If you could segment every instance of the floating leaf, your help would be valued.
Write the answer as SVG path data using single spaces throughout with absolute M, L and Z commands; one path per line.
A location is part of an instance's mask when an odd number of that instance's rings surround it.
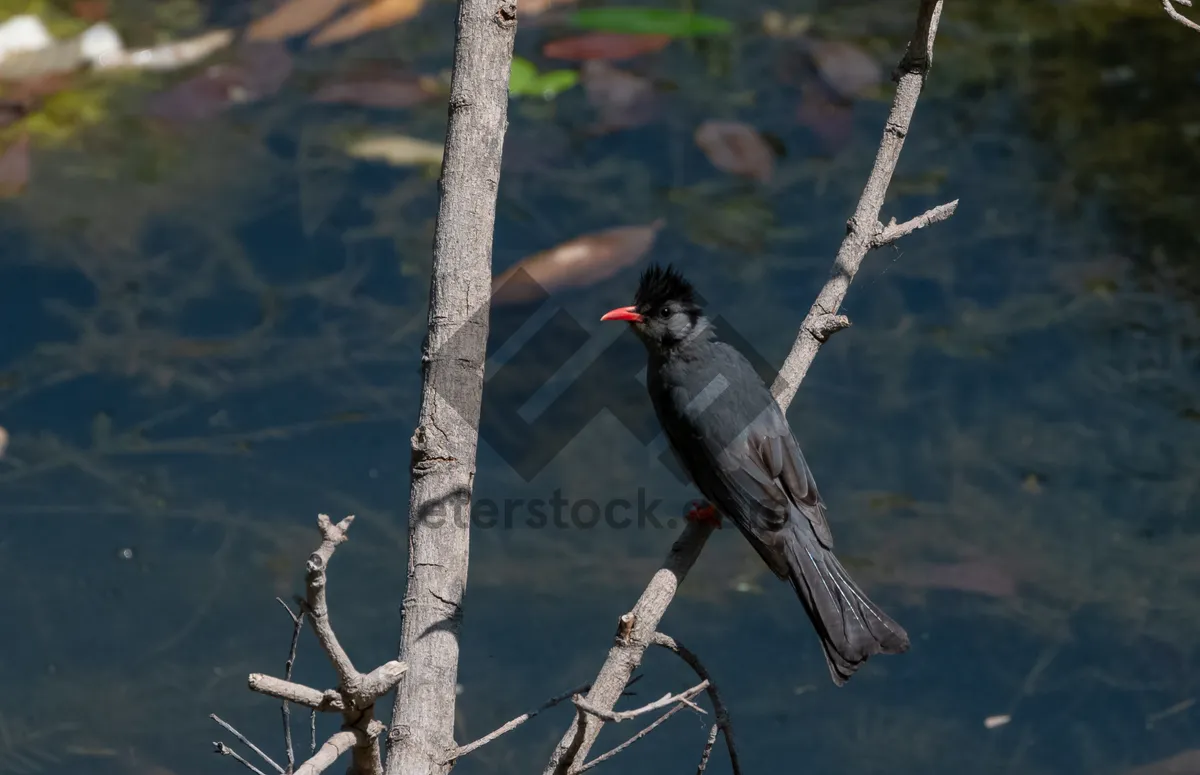
M 538 79 L 538 71 L 536 65 L 525 57 L 513 56 L 510 71 L 509 92 L 519 94 L 524 92 Z
M 70 6 L 71 14 L 77 18 L 91 22 L 101 21 L 107 18 L 109 13 L 109 4 L 108 0 L 74 0 Z
M 866 96 L 883 82 L 883 70 L 878 61 L 857 45 L 843 41 L 811 41 L 807 48 L 821 81 L 836 94 L 846 100 Z
M 584 235 L 523 259 L 493 279 L 493 305 L 532 301 L 564 288 L 586 286 L 610 277 L 622 268 L 636 263 L 649 251 L 665 222 L 660 219 L 646 225 L 619 227 Z
M 1158 761 L 1125 771 L 1124 775 L 1200 775 L 1200 749 L 1189 749 Z
M 571 4 L 575 0 L 521 0 L 519 7 L 520 14 L 525 18 L 535 17 L 557 6 Z
M 383 161 L 394 166 L 432 166 L 441 164 L 445 145 L 403 135 L 374 135 L 356 141 L 347 148 L 347 153 L 354 158 Z
M 345 41 L 371 31 L 388 27 L 416 16 L 421 10 L 424 0 L 375 0 L 370 5 L 344 16 L 323 29 L 311 38 L 310 46 L 318 47 Z
M 984 559 L 969 559 L 958 562 L 945 563 L 916 564 L 907 566 L 894 577 L 893 581 L 913 588 L 960 591 L 1000 598 L 1009 598 L 1015 596 L 1017 589 L 1016 581 L 1009 572 L 994 562 Z
M 831 98 L 825 89 L 815 86 L 810 86 L 803 89 L 801 101 L 797 108 L 796 116 L 798 123 L 812 131 L 820 141 L 823 151 L 830 156 L 838 154 L 848 146 L 853 136 L 853 107 L 847 103 Z
M 611 32 L 667 35 L 671 37 L 689 37 L 723 35 L 729 34 L 733 29 L 732 23 L 725 19 L 706 15 L 658 8 L 638 7 L 609 7 L 580 10 L 570 16 L 571 24 L 577 28 Z
M 276 41 L 306 33 L 330 18 L 348 2 L 348 0 L 290 0 L 250 26 L 247 31 L 247 39 L 254 41 Z
M 558 70 L 540 73 L 532 62 L 521 57 L 514 57 L 510 76 L 509 91 L 512 96 L 533 96 L 550 99 L 575 86 L 579 80 L 579 74 L 572 70 Z
M 648 79 L 619 69 L 602 61 L 595 60 L 584 63 L 581 69 L 581 79 L 589 102 L 597 111 L 599 115 L 597 130 L 601 132 L 631 128 L 649 123 L 657 115 L 657 95 L 653 85 Z
M 577 61 L 596 60 L 623 60 L 662 50 L 671 42 L 671 36 L 659 34 L 641 34 L 607 33 L 598 32 L 564 38 L 546 43 L 541 51 L 547 58 Z
M 24 190 L 30 179 L 31 173 L 31 164 L 29 140 L 28 135 L 22 135 L 0 154 L 0 198 L 7 198 L 15 196 Z
M 292 60 L 280 43 L 249 43 L 241 47 L 238 60 L 232 63 L 210 66 L 198 75 L 155 97 L 149 107 L 149 113 L 158 118 L 177 123 L 207 119 L 217 115 L 236 104 L 248 103 L 275 94 L 292 72 Z
M 432 79 L 426 76 L 408 75 L 391 75 L 389 76 L 364 77 L 328 83 L 320 87 L 313 95 L 313 100 L 320 103 L 335 104 L 346 104 L 374 108 L 394 109 L 409 108 L 428 101 L 438 94 Z
M 196 37 L 163 44 L 148 48 L 129 51 L 119 48 L 103 55 L 93 57 L 93 65 L 97 70 L 120 69 L 131 69 L 157 71 L 169 71 L 184 68 L 205 59 L 217 51 L 230 45 L 235 37 L 231 30 L 216 30 Z
M 697 127 L 694 137 L 696 143 L 714 166 L 725 172 L 754 179 L 764 183 L 769 181 L 774 171 L 775 157 L 771 147 L 753 127 L 741 122 L 709 120 Z
M 9 433 L 0 425 L 0 458 L 3 457 L 7 449 L 9 441 Z

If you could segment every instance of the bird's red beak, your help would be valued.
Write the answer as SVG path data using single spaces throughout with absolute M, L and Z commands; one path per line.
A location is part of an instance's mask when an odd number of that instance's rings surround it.
M 636 307 L 632 306 L 619 308 L 615 309 L 602 316 L 601 321 L 607 321 L 620 320 L 634 322 L 641 322 L 644 317 L 636 312 Z

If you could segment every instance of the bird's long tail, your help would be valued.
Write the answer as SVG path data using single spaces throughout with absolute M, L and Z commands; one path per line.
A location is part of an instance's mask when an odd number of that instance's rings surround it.
M 905 630 L 867 597 L 845 570 L 832 551 L 819 544 L 807 525 L 797 525 L 787 538 L 786 549 L 791 581 L 820 637 L 833 681 L 837 685 L 842 685 L 874 654 L 899 654 L 908 650 L 911 642 Z

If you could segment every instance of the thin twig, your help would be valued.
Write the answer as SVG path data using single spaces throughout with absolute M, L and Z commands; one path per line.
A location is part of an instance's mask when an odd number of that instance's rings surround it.
M 582 695 L 574 697 L 574 703 L 581 710 L 589 714 L 611 722 L 619 722 L 635 718 L 641 715 L 655 711 L 680 702 L 704 714 L 704 711 L 688 701 L 694 696 L 708 687 L 711 682 L 704 680 L 699 684 L 676 695 L 667 694 L 658 700 L 638 708 L 627 711 L 612 711 L 591 706 Z
M 448 764 L 472 752 L 520 726 L 540 713 L 590 689 L 590 684 L 585 684 L 548 700 L 536 709 L 517 717 L 490 733 L 470 743 L 453 749 L 441 763 Z
M 955 200 L 930 209 L 921 215 L 898 225 L 893 217 L 872 241 L 872 248 L 878 248 L 889 244 L 915 231 L 945 220 L 952 216 L 956 210 L 959 200 Z
M 310 712 L 310 756 L 316 753 L 316 711 L 315 709 Z
M 720 728 L 725 738 L 730 758 L 733 775 L 741 775 L 740 761 L 736 745 L 729 711 L 708 671 L 696 654 L 678 641 L 660 632 L 655 632 L 650 640 L 652 644 L 672 651 L 691 667 L 698 677 L 709 682 L 707 692 L 714 709 L 715 726 Z M 701 773 L 706 764 L 711 748 L 711 741 L 701 762 Z
M 1200 31 L 1200 25 L 1185 17 L 1176 10 L 1173 5 L 1172 0 L 1162 0 L 1163 8 L 1171 18 L 1187 27 L 1196 31 Z M 1179 5 L 1183 5 L 1187 7 L 1191 7 L 1192 3 L 1188 0 L 1175 0 Z
M 590 761 L 571 771 L 571 775 L 576 775 L 590 769 L 622 752 L 631 745 L 649 734 L 673 715 L 686 707 L 684 703 L 679 703 L 658 718 L 642 730 L 624 742 Z
M 714 723 L 710 730 L 696 773 L 696 775 L 702 775 L 705 771 L 718 735 L 721 729 L 719 724 Z
M 280 598 L 276 597 L 277 602 L 283 607 L 293 622 L 293 630 L 289 654 L 285 666 L 285 680 L 290 681 L 292 674 L 297 653 L 299 637 L 303 626 L 305 615 L 303 610 L 298 614 L 294 613 L 286 603 Z M 292 736 L 290 725 L 290 707 L 287 699 L 283 699 L 281 703 L 281 710 L 287 761 L 287 773 L 292 773 L 295 768 L 295 761 Z
M 226 722 L 215 714 L 210 714 L 210 718 L 236 737 L 241 742 L 253 751 L 280 774 L 283 775 L 285 771 L 274 761 L 261 750 L 251 742 L 235 728 Z
M 214 751 L 219 754 L 230 757 L 241 764 L 256 775 L 267 775 L 260 770 L 223 742 L 213 741 Z

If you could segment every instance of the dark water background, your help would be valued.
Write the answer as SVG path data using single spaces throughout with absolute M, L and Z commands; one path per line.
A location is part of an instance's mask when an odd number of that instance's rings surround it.
M 948 2 L 934 64 L 883 216 L 904 219 L 957 196 L 956 216 L 869 257 L 843 309 L 855 323 L 824 347 L 789 414 L 822 489 L 845 564 L 914 637 L 909 655 L 875 659 L 843 690 L 832 686 L 802 608 L 731 530 L 716 533 L 661 627 L 702 655 L 730 704 L 747 773 L 1113 773 L 1200 745 L 1199 709 L 1153 716 L 1196 695 L 1200 622 L 1200 381 L 1196 217 L 1200 148 L 1200 39 L 1167 19 L 1156 3 L 1010 1 L 977 7 Z M 351 541 L 337 552 L 330 583 L 335 625 L 360 668 L 394 657 L 405 566 L 408 446 L 415 419 L 436 184 L 424 173 L 347 160 L 331 140 L 342 127 L 363 125 L 441 141 L 444 104 L 386 113 L 314 105 L 305 98 L 313 79 L 368 57 L 431 73 L 449 65 L 454 5 L 438 1 L 413 22 L 330 51 L 296 55 L 297 74 L 277 97 L 167 135 L 146 128 L 136 109 L 149 87 L 131 84 L 112 95 L 109 118 L 37 157 L 31 188 L 0 210 L 0 421 L 13 438 L 0 467 L 0 622 L 0 772 L 224 772 L 237 766 L 210 753 L 214 711 L 277 754 L 278 706 L 245 690 L 247 672 L 281 672 L 291 628 L 272 597 L 299 592 L 317 512 L 358 515 Z M 495 239 L 498 272 L 525 255 L 595 229 L 667 219 L 653 256 L 678 263 L 735 333 L 777 365 L 823 281 L 874 154 L 891 94 L 856 105 L 848 147 L 831 158 L 795 117 L 798 94 L 778 78 L 783 44 L 758 32 L 764 6 L 720 1 L 700 9 L 740 24 L 730 43 L 675 44 L 640 67 L 670 85 L 662 121 L 596 138 L 579 132 L 590 114 L 579 88 L 550 103 L 513 100 Z M 518 513 L 512 527 L 474 530 L 461 662 L 458 739 L 465 742 L 596 674 L 613 633 L 679 529 L 529 528 Z M 502 422 L 479 451 L 476 498 L 661 499 L 670 518 L 693 496 L 623 422 L 602 412 L 529 482 L 512 468 Z M 691 143 L 695 125 L 708 117 L 742 119 L 779 136 L 788 151 L 772 184 L 756 185 L 718 173 Z M 910 32 L 915 3 L 789 4 L 775 8 L 809 15 L 822 35 L 863 45 L 890 69 Z M 609 387 L 573 376 L 620 334 L 597 317 L 631 298 L 636 270 L 553 300 L 595 336 L 550 388 L 578 399 L 582 417 Z M 570 716 L 560 707 L 459 763 L 462 773 L 538 771 Z M 607 768 L 636 774 L 693 770 L 709 721 L 684 712 Z M 635 703 L 687 686 L 692 676 L 665 654 L 649 653 Z M 296 678 L 323 687 L 332 679 L 313 641 L 302 641 Z M 1001 579 L 993 594 L 931 587 L 929 569 L 952 564 L 949 587 Z M 244 22 L 251 11 L 231 4 L 199 8 L 206 25 Z M 649 403 L 626 379 L 608 401 L 644 418 Z M 521 26 L 517 52 L 535 59 L 547 31 Z M 635 372 L 642 351 L 628 338 L 623 356 Z M 609 727 L 598 751 L 633 731 Z M 992 714 L 1012 714 L 1008 726 L 984 729 Z M 720 749 L 708 771 L 729 771 Z

